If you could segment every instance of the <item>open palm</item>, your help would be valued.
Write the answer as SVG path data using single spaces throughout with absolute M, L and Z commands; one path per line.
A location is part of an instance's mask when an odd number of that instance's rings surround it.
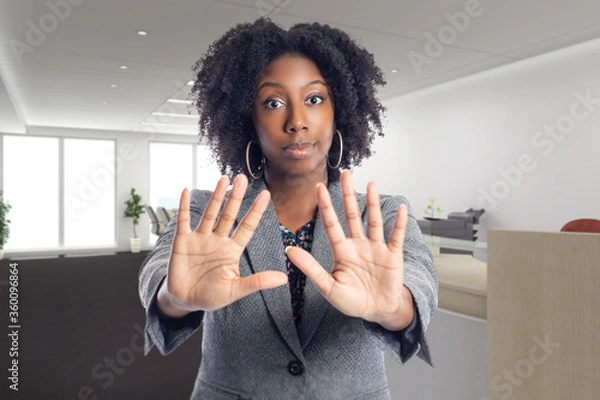
M 196 310 L 213 311 L 224 307 L 253 292 L 282 285 L 287 283 L 287 275 L 276 271 L 267 271 L 242 278 L 239 271 L 240 258 L 270 200 L 269 192 L 265 191 L 259 194 L 251 208 L 241 221 L 235 232 L 231 236 L 231 231 L 238 214 L 240 206 L 248 184 L 245 175 L 240 175 L 236 178 L 228 200 L 219 216 L 230 179 L 224 177 L 219 181 L 215 190 L 205 209 L 198 227 L 193 231 L 190 226 L 190 193 L 185 189 L 181 196 L 176 230 L 165 284 L 171 302 L 177 305 L 179 309 L 191 312 Z
M 286 250 L 289 257 L 314 283 L 323 296 L 336 308 L 347 315 L 362 318 L 368 321 L 377 322 L 385 320 L 399 309 L 402 300 L 403 278 L 403 245 L 408 211 L 404 205 L 398 209 L 395 224 L 388 242 L 385 242 L 384 229 L 378 193 L 372 181 L 367 188 L 367 200 L 368 228 L 365 236 L 358 204 L 352 182 L 352 174 L 346 170 L 341 177 L 342 192 L 344 197 L 344 207 L 349 233 L 347 238 L 337 218 L 328 192 L 324 185 L 317 187 L 317 197 L 325 230 L 332 247 L 334 262 L 331 274 L 326 271 L 309 253 L 298 247 L 291 247 Z

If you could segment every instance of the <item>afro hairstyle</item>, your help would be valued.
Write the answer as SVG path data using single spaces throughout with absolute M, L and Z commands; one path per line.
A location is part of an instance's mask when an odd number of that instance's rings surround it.
M 294 25 L 287 30 L 263 17 L 252 23 L 243 23 L 232 28 L 212 44 L 204 55 L 193 66 L 195 78 L 191 94 L 199 114 L 199 135 L 210 147 L 222 173 L 232 178 L 238 174 L 243 173 L 250 177 L 246 162 L 246 145 L 256 136 L 252 116 L 258 79 L 271 61 L 286 55 L 300 55 L 314 62 L 325 79 L 334 100 L 334 121 L 343 138 L 343 152 L 339 168 L 348 168 L 360 165 L 362 160 L 371 156 L 371 145 L 375 136 L 383 136 L 382 119 L 385 109 L 376 97 L 376 85 L 385 85 L 383 73 L 375 63 L 373 55 L 359 45 L 346 33 L 330 26 L 317 23 L 303 23 Z M 338 180 L 339 169 L 328 168 L 329 179 Z M 260 163 L 259 157 L 253 156 L 252 165 Z M 330 157 L 334 165 L 340 153 Z

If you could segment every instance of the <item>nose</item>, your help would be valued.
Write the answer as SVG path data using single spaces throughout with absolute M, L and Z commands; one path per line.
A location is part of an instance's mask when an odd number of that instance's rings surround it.
M 288 114 L 286 122 L 285 131 L 289 133 L 294 133 L 302 131 L 306 131 L 308 128 L 306 120 L 306 116 L 304 108 L 300 105 L 288 105 Z

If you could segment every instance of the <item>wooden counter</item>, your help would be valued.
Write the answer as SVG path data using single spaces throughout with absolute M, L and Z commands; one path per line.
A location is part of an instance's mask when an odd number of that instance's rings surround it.
M 445 254 L 441 254 L 434 257 L 434 263 L 438 271 L 440 282 L 438 307 L 451 311 L 482 319 L 486 319 L 487 315 L 487 265 L 469 255 Z
M 579 233 L 527 232 L 502 230 L 489 230 L 488 235 L 488 323 L 487 330 L 488 364 L 488 399 L 537 399 L 552 400 L 575 399 L 600 399 L 600 234 Z

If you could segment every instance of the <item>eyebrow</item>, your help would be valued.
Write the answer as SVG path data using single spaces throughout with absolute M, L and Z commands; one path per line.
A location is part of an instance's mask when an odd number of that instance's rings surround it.
M 275 82 L 271 82 L 267 81 L 268 82 L 264 82 L 257 88 L 257 92 L 261 90 L 262 88 L 267 87 L 283 88 L 283 85 L 279 83 Z M 314 80 L 304 85 L 304 88 L 308 87 L 315 84 L 320 84 L 326 87 L 327 87 L 327 85 L 324 81 L 320 80 Z

